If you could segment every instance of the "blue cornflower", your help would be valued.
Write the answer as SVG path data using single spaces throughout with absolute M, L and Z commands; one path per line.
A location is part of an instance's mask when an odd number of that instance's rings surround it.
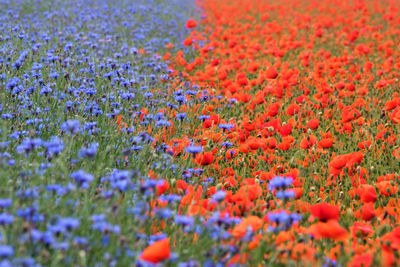
M 327 257 L 326 257 L 323 265 L 321 266 L 324 267 L 334 267 L 338 266 L 337 262 L 334 260 Z
M 187 90 L 186 93 L 186 95 L 192 95 L 193 96 L 197 94 L 198 93 L 192 90 Z
M 26 138 L 28 139 L 24 139 L 21 144 L 17 146 L 16 151 L 16 152 L 20 154 L 23 153 L 28 153 L 42 145 L 42 140 L 39 138 L 32 139 L 30 138 Z
M 50 87 L 46 86 L 43 86 L 40 91 L 40 94 L 44 95 L 48 95 L 49 94 L 53 91 Z
M 153 95 L 153 93 L 149 92 L 147 92 L 142 95 L 147 98 L 151 98 Z
M 11 224 L 14 220 L 14 219 L 13 215 L 6 213 L 0 213 L 0 225 L 6 225 Z
M 293 198 L 297 195 L 296 194 L 293 190 L 287 190 L 283 191 L 277 191 L 275 192 L 275 196 L 280 199 L 288 199 Z
M 20 198 L 31 198 L 35 199 L 39 196 L 38 189 L 40 187 L 36 186 L 38 187 L 27 188 L 26 190 L 21 189 L 17 191 L 17 196 Z
M 31 258 L 16 258 L 14 263 L 18 265 L 16 266 L 33 267 L 38 265 L 35 265 L 35 259 Z
M 8 199 L 0 199 L 0 208 L 7 208 L 11 206 L 12 204 L 12 199 L 6 198 Z
M 186 148 L 186 152 L 194 154 L 200 153 L 204 150 L 203 149 L 201 146 L 197 146 L 192 145 L 190 146 L 189 146 Z
M 81 188 L 85 189 L 88 187 L 89 183 L 93 181 L 94 180 L 94 176 L 93 175 L 82 170 L 78 170 L 70 174 L 70 178 L 74 180 L 78 183 Z
M 198 119 L 205 120 L 210 118 L 210 116 L 208 115 L 200 115 L 198 118 Z
M 47 231 L 57 235 L 65 232 L 66 231 L 65 227 L 64 227 L 61 225 L 55 224 L 57 225 L 52 225 L 48 226 Z
M 132 183 L 131 179 L 133 174 L 133 172 L 126 170 L 114 170 L 109 176 L 104 179 L 111 181 L 110 182 L 110 184 L 113 189 L 117 189 L 124 192 L 132 187 Z
M 179 95 L 175 97 L 175 100 L 180 104 L 186 103 L 185 102 L 186 100 L 184 95 Z
M 180 120 L 182 120 L 188 115 L 185 113 L 179 113 L 175 116 Z
M 63 185 L 57 184 L 50 184 L 45 187 L 46 190 L 56 194 L 59 196 L 61 196 L 67 194 L 70 190 L 68 188 L 61 186 Z
M 99 145 L 98 143 L 90 143 L 88 147 L 84 147 L 79 150 L 78 155 L 79 157 L 84 158 L 89 158 L 93 159 L 97 152 L 97 149 Z
M 10 143 L 10 141 L 3 141 L 5 142 L 0 142 L 0 149 L 3 149 L 8 147 Z
M 105 221 L 106 219 L 106 215 L 104 214 L 93 214 L 90 218 L 90 220 L 94 222 L 98 222 Z
M 177 215 L 176 217 L 175 215 L 175 223 L 178 224 L 184 225 L 186 226 L 190 226 L 194 224 L 194 219 L 193 217 L 181 215 Z
M 230 150 L 229 152 L 231 156 L 233 156 L 239 153 L 237 152 L 239 151 L 234 150 Z
M 302 215 L 297 213 L 291 213 L 290 216 L 290 218 L 293 223 L 296 222 L 300 221 L 302 219 Z
M 158 121 L 154 124 L 158 127 L 160 126 L 165 127 L 169 127 L 173 124 L 172 123 L 166 120 L 160 120 Z
M 285 177 L 277 176 L 270 180 L 268 187 L 269 190 L 272 191 L 275 189 L 279 190 L 283 190 L 290 186 L 293 182 L 293 178 L 289 177 Z
M 66 120 L 61 126 L 61 130 L 66 132 L 70 134 L 75 134 L 79 132 L 80 130 L 80 121 L 78 120 Z
M 149 240 L 151 243 L 161 240 L 168 238 L 167 234 L 163 233 L 158 233 L 160 234 L 151 235 L 149 236 Z
M 141 185 L 141 189 L 142 189 L 146 191 L 148 189 L 154 188 L 158 185 L 163 185 L 164 182 L 161 180 L 156 180 L 148 179 L 144 181 Z
M 201 263 L 199 261 L 193 260 L 189 260 L 185 262 L 181 262 L 177 264 L 179 265 L 176 266 L 181 267 L 197 267 L 201 266 Z
M 69 246 L 70 246 L 68 242 L 55 242 L 52 246 L 53 249 L 58 250 L 64 250 L 64 251 L 68 250 Z
M 221 190 L 217 191 L 212 197 L 212 201 L 213 199 L 214 201 L 219 203 L 220 202 L 224 200 L 226 196 L 226 192 Z
M 57 155 L 63 151 L 64 147 L 64 143 L 62 139 L 57 136 L 52 136 L 50 140 L 43 143 L 43 145 L 46 149 L 46 155 L 49 156 Z
M 53 72 L 49 74 L 49 77 L 55 79 L 59 77 L 59 74 L 57 72 Z
M 80 237 L 78 236 L 74 238 L 73 242 L 78 245 L 84 245 L 88 243 L 88 242 L 87 238 L 83 237 Z
M 175 202 L 179 202 L 182 198 L 181 196 L 173 194 L 169 194 L 171 195 L 161 195 L 159 198 L 159 200 L 164 201 L 166 201 L 170 203 Z
M 13 256 L 14 252 L 14 250 L 12 246 L 6 245 L 0 245 L 0 257 L 5 258 L 5 257 L 9 257 Z
M 99 230 L 99 231 L 104 233 L 105 232 L 112 232 L 116 234 L 119 234 L 121 230 L 120 226 L 118 225 L 113 225 L 107 222 L 103 221 L 99 222 L 97 222 L 92 225 L 92 229 L 95 230 Z
M 272 231 L 277 231 L 286 230 L 292 226 L 292 224 L 300 220 L 301 220 L 302 216 L 301 215 L 297 213 L 293 213 L 289 214 L 288 212 L 284 211 L 279 211 L 275 212 L 271 212 L 267 214 L 267 219 L 273 222 L 278 226 L 274 227 L 270 226 L 269 229 Z
M 221 145 L 223 147 L 230 147 L 234 145 L 230 142 L 222 142 Z
M 277 224 L 283 224 L 289 221 L 290 218 L 289 215 L 286 211 L 279 211 L 277 212 L 271 212 L 267 214 L 268 219 L 273 222 Z
M 67 217 L 65 218 L 60 218 L 57 224 L 68 230 L 75 229 L 79 227 L 80 223 L 79 219 L 75 218 Z
M 173 217 L 174 213 L 170 209 L 166 208 L 162 209 L 158 209 L 155 213 L 157 217 L 158 216 L 161 219 L 168 219 Z
M 13 118 L 14 117 L 13 114 L 5 113 L 4 113 L 1 115 L 2 119 L 8 119 L 9 120 Z
M 225 132 L 225 130 L 228 131 L 236 126 L 232 124 L 219 124 L 218 127 L 224 130 Z

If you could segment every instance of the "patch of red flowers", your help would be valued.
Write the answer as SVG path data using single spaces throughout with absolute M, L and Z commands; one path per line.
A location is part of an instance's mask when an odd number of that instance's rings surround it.
M 194 104 L 181 105 L 177 111 L 171 111 L 171 117 L 180 112 L 189 112 L 196 123 L 184 126 L 192 135 L 178 136 L 173 127 L 157 138 L 170 142 L 175 160 L 183 160 L 204 171 L 197 177 L 200 182 L 211 176 L 216 180 L 212 185 L 190 185 L 178 178 L 173 186 L 158 190 L 182 195 L 180 210 L 193 215 L 199 214 L 206 216 L 217 208 L 210 199 L 218 189 L 226 192 L 224 203 L 218 210 L 232 217 L 242 217 L 243 221 L 230 230 L 234 238 L 239 239 L 245 235 L 247 228 L 258 230 L 265 226 L 263 222 L 265 213 L 275 210 L 278 205 L 285 205 L 309 218 L 296 227 L 296 234 L 305 236 L 302 243 L 296 243 L 290 231 L 284 231 L 275 236 L 276 242 L 282 249 L 299 251 L 292 259 L 314 262 L 314 254 L 329 255 L 332 260 L 341 256 L 337 251 L 353 252 L 350 261 L 355 266 L 372 263 L 373 258 L 387 266 L 399 264 L 397 256 L 400 251 L 398 230 L 400 202 L 398 198 L 400 146 L 400 100 L 399 95 L 400 53 L 399 8 L 394 1 L 275 1 L 201 0 L 200 4 L 207 16 L 198 24 L 193 20 L 186 21 L 186 28 L 202 28 L 197 31 L 193 30 L 184 43 L 198 53 L 196 58 L 189 63 L 189 56 L 182 51 L 168 58 L 175 88 L 179 90 L 185 81 L 198 85 L 202 91 L 195 96 L 187 96 Z M 277 200 L 270 200 L 267 184 L 274 176 L 289 176 L 293 178 L 294 199 L 290 204 Z M 192 158 L 183 151 L 190 144 L 188 138 L 204 149 Z M 260 236 L 251 239 L 251 248 L 255 250 L 264 237 Z M 166 251 L 160 258 L 152 258 L 147 250 L 143 255 L 155 263 L 167 257 Z M 333 241 L 323 248 L 316 246 L 321 238 Z

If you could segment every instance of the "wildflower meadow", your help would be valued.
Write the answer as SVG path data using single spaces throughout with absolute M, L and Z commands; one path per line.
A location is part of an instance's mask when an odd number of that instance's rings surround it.
M 400 3 L 396 0 L 167 0 L 0 0 L 0 267 L 82 266 L 177 266 L 181 267 L 264 266 L 400 266 Z

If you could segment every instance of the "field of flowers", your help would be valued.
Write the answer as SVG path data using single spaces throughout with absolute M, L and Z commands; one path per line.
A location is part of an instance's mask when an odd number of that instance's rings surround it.
M 400 266 L 400 261 L 400 6 L 396 0 L 301 0 L 37 0 L 0 0 L 0 203 L 0 266 L 177 266 L 181 267 L 216 266 Z

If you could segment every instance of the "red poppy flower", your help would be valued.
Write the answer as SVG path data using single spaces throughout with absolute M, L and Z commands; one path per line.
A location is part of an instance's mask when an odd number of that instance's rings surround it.
M 337 220 L 339 219 L 339 208 L 336 206 L 326 203 L 319 203 L 311 206 L 310 207 L 310 211 L 313 216 L 318 218 L 320 221 Z
M 195 20 L 191 19 L 189 19 L 186 23 L 186 28 L 191 29 L 189 28 L 193 28 L 197 26 L 197 22 Z
M 214 159 L 214 156 L 212 152 L 203 152 L 205 153 L 201 153 L 196 156 L 196 161 L 198 164 L 203 166 L 208 165 L 212 163 Z
M 372 266 L 373 256 L 372 254 L 368 253 L 363 253 L 365 254 L 358 255 L 353 258 L 351 265 L 353 267 L 359 267 L 368 266 Z
M 242 238 L 246 233 L 249 227 L 252 231 L 256 231 L 260 229 L 261 228 L 263 224 L 263 220 L 260 218 L 256 216 L 250 216 L 246 218 L 245 218 L 237 225 L 235 227 L 232 232 L 232 235 L 237 238 Z
M 275 79 L 278 75 L 278 73 L 276 69 L 274 68 L 271 68 L 267 69 L 265 73 L 265 77 L 268 79 Z
M 337 221 L 330 221 L 326 222 L 318 222 L 312 225 L 308 228 L 308 232 L 316 239 L 326 238 L 331 239 L 338 241 L 343 241 L 347 239 L 348 237 L 348 232 L 342 227 L 341 227 Z
M 170 256 L 170 247 L 169 238 L 167 238 L 155 242 L 147 247 L 142 253 L 140 257 L 143 260 L 154 263 L 158 263 L 163 261 L 169 258 Z
M 373 204 L 371 203 L 367 203 L 369 204 L 364 204 L 361 209 L 361 216 L 363 220 L 368 221 L 375 217 L 376 216 Z

